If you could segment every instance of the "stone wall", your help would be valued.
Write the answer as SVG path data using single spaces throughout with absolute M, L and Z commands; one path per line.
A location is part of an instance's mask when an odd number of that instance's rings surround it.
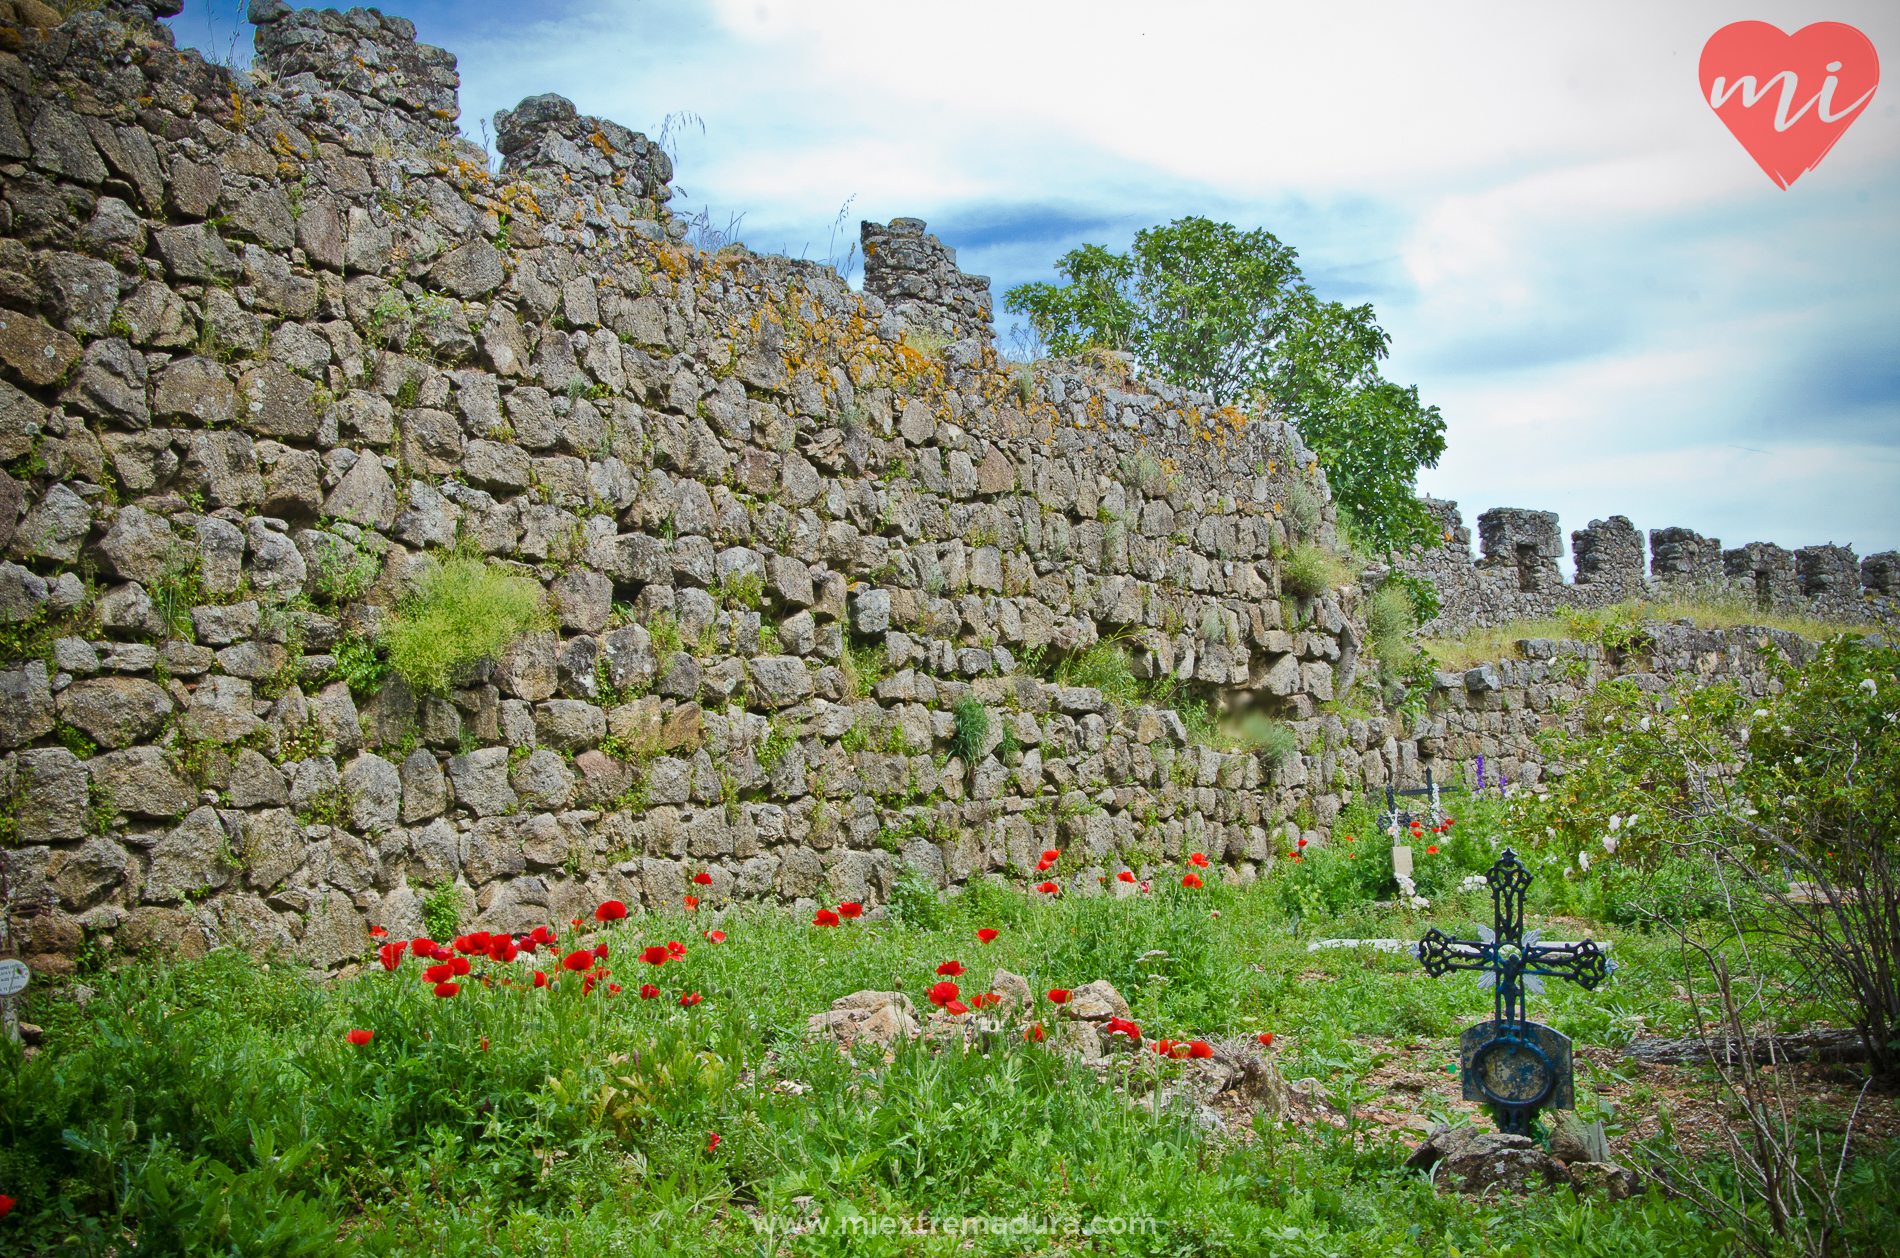
M 10 946 L 44 970 L 70 969 L 79 950 L 276 948 L 326 970 L 364 957 L 372 925 L 421 934 L 429 902 L 493 931 L 564 920 L 609 897 L 643 905 L 864 901 L 878 913 L 904 867 L 944 885 L 1031 873 L 1040 850 L 1062 846 L 1067 894 L 1119 892 L 1115 874 L 1202 849 L 1236 882 L 1257 877 L 1291 833 L 1320 838 L 1353 792 L 1418 781 L 1419 750 L 1396 719 L 1346 720 L 1320 707 L 1353 682 L 1363 624 L 1356 587 L 1283 597 L 1273 554 L 1295 539 L 1281 509 L 1296 481 L 1325 499 L 1325 477 L 1291 428 L 1131 377 L 1116 359 L 1009 370 L 989 348 L 987 288 L 916 224 L 883 229 L 866 294 L 808 261 L 688 248 L 667 208 L 670 162 L 646 138 L 541 95 L 496 118 L 502 172 L 456 133 L 454 57 L 415 42 L 408 22 L 366 10 L 310 12 L 258 0 L 255 66 L 238 76 L 175 49 L 146 6 L 119 1 L 44 28 L 16 27 L 0 62 L 0 649 L 0 861 Z M 374 644 L 434 564 L 457 547 L 541 582 L 556 623 L 429 695 L 363 670 Z M 1261 711 L 1290 723 L 1302 753 L 1274 761 L 1189 744 L 1178 714 L 1050 682 L 1055 664 L 1113 635 L 1148 681 L 1170 676 L 1221 712 Z M 990 733 L 972 765 L 952 755 L 958 703 L 986 708 Z M 903 341 L 918 326 L 954 340 L 935 354 Z
M 1436 673 L 1427 716 L 1414 728 L 1420 754 L 1429 758 L 1441 785 L 1477 785 L 1477 757 L 1483 756 L 1486 785 L 1495 789 L 1501 779 L 1514 789 L 1545 789 L 1547 780 L 1562 777 L 1562 766 L 1547 763 L 1535 741 L 1540 734 L 1558 728 L 1579 729 L 1579 713 L 1566 709 L 1602 682 L 1622 678 L 1647 691 L 1660 691 L 1682 678 L 1697 684 L 1733 683 L 1757 697 L 1771 691 L 1770 661 L 1805 663 L 1813 651 L 1810 643 L 1786 631 L 1757 627 L 1705 631 L 1680 622 L 1645 624 L 1643 645 L 1628 651 L 1611 651 L 1594 642 L 1546 639 L 1519 640 L 1518 658 L 1485 663 L 1464 671 Z
M 974 337 L 986 342 L 993 336 L 993 309 L 989 277 L 965 275 L 956 266 L 955 251 L 925 231 L 926 222 L 915 218 L 899 218 L 886 225 L 865 221 L 861 225 L 865 291 L 879 298 L 914 331 L 960 339 Z
M 1496 507 L 1479 516 L 1480 555 L 1474 562 L 1470 549 L 1471 535 L 1455 502 L 1425 499 L 1441 527 L 1442 545 L 1406 561 L 1404 569 L 1432 581 L 1441 598 L 1442 614 L 1422 628 L 1427 636 L 1453 636 L 1469 629 L 1549 617 L 1560 609 L 1600 607 L 1632 599 L 1665 598 L 1678 594 L 1741 600 L 1764 611 L 1802 614 L 1845 623 L 1888 622 L 1896 615 L 1895 593 L 1900 593 L 1900 554 L 1888 551 L 1857 560 L 1851 547 L 1822 545 L 1792 551 L 1760 541 L 1724 551 L 1720 541 L 1677 527 L 1649 530 L 1650 570 L 1645 573 L 1643 537 L 1626 516 L 1611 516 L 1570 534 L 1577 579 L 1566 583 L 1558 566 L 1564 547 L 1555 512 Z
M 1358 585 L 1303 599 L 1282 591 L 1275 553 L 1334 536 L 1324 474 L 1291 427 L 1132 375 L 1117 356 L 1012 368 L 991 350 L 987 288 L 912 219 L 867 232 L 867 292 L 853 294 L 830 267 L 731 248 L 700 254 L 668 211 L 671 164 L 653 142 L 548 95 L 496 118 L 502 170 L 456 133 L 455 62 L 398 18 L 252 3 L 259 51 L 248 75 L 176 51 L 147 4 L 117 3 L 0 31 L 0 650 L 0 947 L 59 972 L 82 951 L 276 949 L 326 971 L 360 962 L 374 927 L 423 934 L 428 904 L 484 930 L 524 930 L 615 898 L 647 908 L 768 901 L 798 912 L 852 898 L 880 913 L 903 869 L 951 888 L 975 878 L 1029 879 L 1041 850 L 1061 847 L 1064 894 L 1122 894 L 1117 875 L 1204 850 L 1230 882 L 1257 879 L 1294 837 L 1323 842 L 1342 807 L 1506 731 L 1523 759 L 1542 661 L 1497 666 L 1501 690 L 1445 688 L 1424 725 L 1335 703 L 1353 689 L 1364 628 Z M 372 669 L 376 644 L 430 571 L 455 549 L 539 582 L 554 623 L 427 694 Z M 1521 601 L 1614 587 L 1630 567 L 1627 525 L 1593 533 L 1589 586 L 1553 583 L 1555 519 L 1488 516 L 1487 567 L 1438 552 L 1448 590 L 1507 588 Z M 1179 712 L 1054 682 L 1056 664 L 1114 637 L 1137 674 L 1233 718 L 1256 712 L 1288 723 L 1298 753 L 1274 758 L 1191 744 Z M 1779 580 L 1845 599 L 1852 554 L 1832 552 L 1801 562 L 1748 552 Z M 957 754 L 958 708 L 975 701 L 990 731 L 968 764 Z M 1305 538 L 1284 508 L 1297 484 L 1327 503 Z M 1712 563 L 1693 537 L 1671 541 L 1689 572 Z M 1892 590 L 1891 555 L 1867 570 Z

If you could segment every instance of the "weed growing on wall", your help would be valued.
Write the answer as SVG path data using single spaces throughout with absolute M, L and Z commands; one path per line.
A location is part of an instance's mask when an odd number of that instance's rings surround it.
M 497 656 L 519 637 L 546 625 L 541 586 L 531 579 L 507 573 L 476 558 L 456 555 L 423 577 L 419 592 L 403 604 L 386 638 L 390 666 L 419 692 L 444 693 L 457 667 Z
M 1342 562 L 1329 550 L 1314 543 L 1304 543 L 1293 548 L 1281 572 L 1282 588 L 1302 597 L 1315 597 L 1346 583 L 1350 576 Z

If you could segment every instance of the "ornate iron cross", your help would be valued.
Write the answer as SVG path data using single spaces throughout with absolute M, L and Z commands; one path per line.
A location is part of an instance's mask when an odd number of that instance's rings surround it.
M 1539 943 L 1540 932 L 1523 933 L 1523 898 L 1533 876 L 1507 848 L 1485 876 L 1494 900 L 1494 928 L 1479 926 L 1480 941 L 1459 940 L 1433 929 L 1420 940 L 1417 953 L 1427 973 L 1434 977 L 1455 971 L 1481 971 L 1494 993 L 1494 1020 L 1468 1029 L 1460 1039 L 1465 1099 L 1487 1101 L 1496 1107 L 1500 1131 L 1528 1134 L 1540 1108 L 1572 1108 L 1573 1098 L 1569 1041 L 1558 1032 L 1530 1021 L 1524 1014 L 1525 991 L 1542 994 L 1544 977 L 1556 977 L 1592 990 L 1610 974 L 1609 960 L 1591 939 L 1575 944 L 1550 945 Z

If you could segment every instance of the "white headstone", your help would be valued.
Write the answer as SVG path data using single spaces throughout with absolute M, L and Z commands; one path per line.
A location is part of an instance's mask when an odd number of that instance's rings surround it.
M 24 963 L 16 959 L 0 960 L 0 997 L 9 997 L 17 994 L 25 989 L 29 982 L 30 972 Z
M 1393 846 L 1392 851 L 1393 874 L 1397 877 L 1410 877 L 1413 872 L 1413 865 L 1412 852 L 1409 846 Z

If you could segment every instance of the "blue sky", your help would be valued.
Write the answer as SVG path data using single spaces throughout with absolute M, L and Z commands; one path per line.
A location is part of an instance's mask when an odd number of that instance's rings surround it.
M 1054 260 L 1083 241 L 1124 248 L 1136 229 L 1192 213 L 1268 229 L 1300 250 L 1308 277 L 1327 298 L 1372 302 L 1394 342 L 1386 373 L 1443 409 L 1451 449 L 1420 485 L 1475 514 L 1496 505 L 1558 510 L 1566 531 L 1618 512 L 1644 528 L 1683 524 L 1726 542 L 1852 543 L 1861 554 L 1900 547 L 1900 88 L 1878 94 L 1821 165 L 1785 192 L 1773 186 L 1700 99 L 1695 64 L 1708 35 L 1736 19 L 1766 20 L 1789 32 L 1819 19 L 1852 23 L 1891 59 L 1900 57 L 1900 8 L 1889 4 L 1706 3 L 1529 6 L 1519 3 L 1155 4 L 968 0 L 956 6 L 769 0 L 557 0 L 536 5 L 425 1 L 391 7 L 460 58 L 464 130 L 530 94 L 559 90 L 583 109 L 655 135 L 666 116 L 688 110 L 704 122 L 680 134 L 677 185 L 720 226 L 742 212 L 741 236 L 753 249 L 825 258 L 833 220 L 852 197 L 840 255 L 861 218 L 924 217 L 970 271 L 992 275 L 999 311 L 1008 285 L 1051 277 Z M 172 22 L 181 42 L 226 51 L 238 6 L 199 2 Z

